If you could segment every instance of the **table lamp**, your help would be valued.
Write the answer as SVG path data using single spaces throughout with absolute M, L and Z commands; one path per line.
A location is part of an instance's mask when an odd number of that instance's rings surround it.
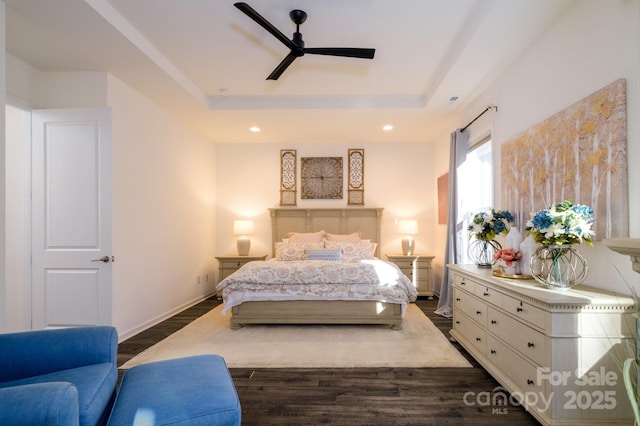
M 404 236 L 402 239 L 402 251 L 403 255 L 412 255 L 415 248 L 415 240 L 412 235 L 417 235 L 418 231 L 418 224 L 417 220 L 400 220 L 398 223 L 398 232 Z
M 243 256 L 248 256 L 250 249 L 250 244 L 251 242 L 248 236 L 254 233 L 254 224 L 252 220 L 234 220 L 233 231 L 233 235 L 239 235 L 237 242 L 238 255 Z

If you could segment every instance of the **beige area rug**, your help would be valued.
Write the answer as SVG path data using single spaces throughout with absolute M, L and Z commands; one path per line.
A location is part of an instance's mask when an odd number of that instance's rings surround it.
M 130 368 L 136 365 L 162 360 L 202 354 L 217 354 L 223 357 L 230 368 L 341 368 L 366 367 L 471 367 L 467 360 L 452 346 L 446 338 L 415 304 L 408 307 L 403 323 L 403 330 L 392 330 L 389 326 L 371 325 L 250 325 L 234 331 L 229 328 L 230 312 L 221 316 L 222 304 L 180 330 L 126 362 L 121 368 Z

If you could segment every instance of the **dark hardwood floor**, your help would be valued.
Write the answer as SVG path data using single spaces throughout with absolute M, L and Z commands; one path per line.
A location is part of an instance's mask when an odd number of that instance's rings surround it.
M 518 425 L 538 425 L 536 419 L 518 405 L 492 405 L 491 401 L 501 387 L 458 343 L 452 343 L 472 364 L 474 368 L 360 368 L 338 369 L 230 369 L 241 403 L 243 425 L 314 425 L 318 424 L 347 425 L 493 425 L 499 424 Z M 119 344 L 118 361 L 121 365 L 143 350 L 173 333 L 221 303 L 213 297 Z M 434 315 L 438 300 L 419 299 L 416 303 L 447 337 L 451 326 L 451 320 Z

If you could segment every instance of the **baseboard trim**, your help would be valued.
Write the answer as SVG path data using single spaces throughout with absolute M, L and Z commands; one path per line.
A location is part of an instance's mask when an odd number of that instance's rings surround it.
M 177 314 L 203 301 L 216 294 L 215 290 L 186 302 L 175 308 L 135 327 L 122 333 L 118 332 L 118 344 L 152 327 Z

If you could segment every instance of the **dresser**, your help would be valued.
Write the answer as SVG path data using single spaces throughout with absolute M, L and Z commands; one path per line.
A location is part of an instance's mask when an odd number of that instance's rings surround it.
M 431 263 L 434 257 L 434 256 L 416 254 L 414 255 L 386 254 L 387 260 L 396 264 L 399 268 L 413 283 L 417 290 L 419 296 L 427 296 L 430 300 L 434 294 L 431 277 Z
M 268 255 L 264 254 L 265 255 L 250 255 L 242 256 L 238 255 L 218 256 L 214 257 L 218 260 L 219 266 L 218 283 L 236 271 L 241 267 L 247 263 L 254 261 L 264 261 Z M 221 293 L 217 294 L 219 300 L 221 297 Z
M 585 286 L 577 286 L 568 291 L 548 290 L 533 280 L 506 279 L 494 277 L 491 270 L 480 269 L 473 265 L 447 265 L 453 275 L 453 328 L 450 334 L 511 394 L 510 399 L 523 405 L 544 425 L 633 424 L 631 407 L 625 391 L 619 361 L 627 356 L 635 323 L 632 317 L 633 300 Z M 496 389 L 486 389 L 491 396 L 465 395 L 465 404 L 475 404 L 498 414 L 508 408 L 505 400 Z

